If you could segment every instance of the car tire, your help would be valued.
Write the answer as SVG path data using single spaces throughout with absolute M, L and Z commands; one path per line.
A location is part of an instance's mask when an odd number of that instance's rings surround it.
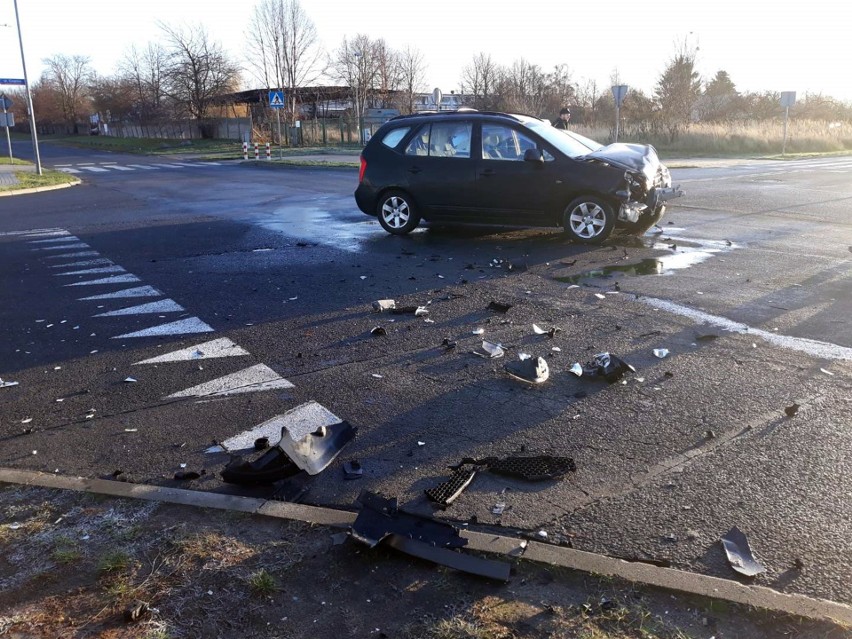
M 409 194 L 396 190 L 392 190 L 385 193 L 380 197 L 377 207 L 377 217 L 384 230 L 395 235 L 403 235 L 409 233 L 417 227 L 421 219 Z
M 626 222 L 623 228 L 623 233 L 627 235 L 640 236 L 644 235 L 647 231 L 659 222 L 665 214 L 666 206 L 660 206 L 655 213 L 648 215 L 642 215 L 636 223 Z
M 572 201 L 565 210 L 563 216 L 563 227 L 566 234 L 575 242 L 586 244 L 599 244 L 606 240 L 611 234 L 615 224 L 615 214 L 611 205 L 602 199 L 592 196 L 581 196 Z

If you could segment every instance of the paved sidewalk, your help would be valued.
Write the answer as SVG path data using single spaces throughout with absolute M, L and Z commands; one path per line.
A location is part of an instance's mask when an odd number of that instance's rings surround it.
M 15 173 L 21 171 L 34 171 L 36 167 L 29 165 L 4 164 L 2 160 L 0 160 L 0 186 L 12 186 L 18 184 L 18 180 Z

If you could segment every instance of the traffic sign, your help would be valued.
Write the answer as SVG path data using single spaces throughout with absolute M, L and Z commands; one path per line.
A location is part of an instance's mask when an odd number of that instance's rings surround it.
M 12 100 L 4 95 L 0 96 L 0 106 L 4 111 L 8 111 L 12 108 L 13 102 Z
M 15 127 L 14 113 L 0 113 L 0 127 Z
M 794 106 L 796 99 L 796 91 L 783 91 L 780 95 L 781 106 L 787 108 Z
M 612 87 L 612 91 L 614 99 L 615 99 L 616 105 L 620 107 L 626 94 L 628 90 L 628 85 L 617 85 Z
M 16 85 L 25 86 L 26 84 L 25 79 L 11 78 L 0 78 L 0 85 Z
M 269 91 L 269 106 L 272 108 L 283 108 L 285 105 L 284 99 L 284 95 L 283 91 Z

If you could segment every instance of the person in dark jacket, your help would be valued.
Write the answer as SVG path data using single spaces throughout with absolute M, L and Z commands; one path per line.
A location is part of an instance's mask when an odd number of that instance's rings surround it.
M 566 130 L 568 129 L 568 125 L 571 115 L 570 109 L 564 106 L 560 111 L 559 118 L 553 122 L 554 128 Z

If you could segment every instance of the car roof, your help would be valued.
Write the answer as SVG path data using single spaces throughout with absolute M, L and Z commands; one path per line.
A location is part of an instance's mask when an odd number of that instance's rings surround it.
M 541 121 L 540 119 L 530 115 L 490 111 L 481 111 L 469 108 L 461 108 L 454 111 L 431 111 L 402 115 L 393 118 L 388 122 L 395 123 L 400 123 L 410 121 L 414 122 L 435 119 L 468 119 L 472 116 L 482 116 L 490 118 L 504 118 L 511 121 L 521 123 L 531 120 Z

